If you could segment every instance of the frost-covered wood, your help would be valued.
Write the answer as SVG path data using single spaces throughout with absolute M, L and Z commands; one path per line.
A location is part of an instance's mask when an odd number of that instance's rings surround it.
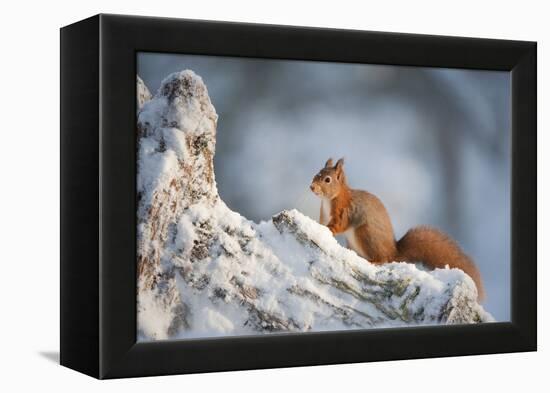
M 137 77 L 136 99 L 136 106 L 138 111 L 141 109 L 145 102 L 149 101 L 152 97 L 152 96 L 149 90 L 144 83 L 142 79 L 138 76 Z
M 462 271 L 454 269 L 423 271 L 413 264 L 397 263 L 375 266 L 339 245 L 328 229 L 295 210 L 279 212 L 270 220 L 256 224 L 230 210 L 217 194 L 213 163 L 215 148 L 217 115 L 208 95 L 207 89 L 199 76 L 188 70 L 167 76 L 154 98 L 149 99 L 147 89 L 138 76 L 138 93 L 142 92 L 143 99 L 138 97 L 138 128 L 139 132 L 138 171 L 138 327 L 141 339 L 157 339 L 249 334 L 268 332 L 338 330 L 347 329 L 447 323 L 492 322 L 492 318 L 477 302 L 475 284 Z

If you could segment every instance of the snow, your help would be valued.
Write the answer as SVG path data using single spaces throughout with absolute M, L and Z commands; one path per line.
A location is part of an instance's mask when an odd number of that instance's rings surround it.
M 171 324 L 173 316 L 171 310 L 162 306 L 162 304 L 158 302 L 158 298 L 150 291 L 146 292 L 140 293 L 139 301 L 140 305 L 140 311 L 138 314 L 138 325 L 141 331 L 145 332 L 149 338 L 159 340 L 169 338 L 168 331 Z
M 138 128 L 143 130 L 138 149 L 138 255 L 140 276 L 138 280 L 138 332 L 141 340 L 244 335 L 272 332 L 303 332 L 451 323 L 468 323 L 494 320 L 476 301 L 477 293 L 473 281 L 459 269 L 440 269 L 428 272 L 413 264 L 397 263 L 374 265 L 339 244 L 328 229 L 296 210 L 285 211 L 257 224 L 232 211 L 218 195 L 213 170 L 217 116 L 202 79 L 190 70 L 168 75 L 154 97 L 143 105 L 138 114 Z
M 137 80 L 136 101 L 136 108 L 138 111 L 141 109 L 145 102 L 149 101 L 152 97 L 150 92 L 143 81 L 139 76 L 137 76 Z

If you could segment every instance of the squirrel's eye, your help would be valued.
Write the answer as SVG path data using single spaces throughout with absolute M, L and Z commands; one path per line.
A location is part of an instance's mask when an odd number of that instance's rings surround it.
M 326 183 L 330 183 L 331 182 L 331 178 L 327 176 L 324 180 Z

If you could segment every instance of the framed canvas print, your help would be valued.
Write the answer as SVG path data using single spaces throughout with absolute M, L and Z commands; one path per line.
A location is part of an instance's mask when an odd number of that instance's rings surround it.
M 61 29 L 61 364 L 98 378 L 106 378 L 511 352 L 536 350 L 536 43 L 528 42 L 259 25 L 108 15 L 99 15 Z

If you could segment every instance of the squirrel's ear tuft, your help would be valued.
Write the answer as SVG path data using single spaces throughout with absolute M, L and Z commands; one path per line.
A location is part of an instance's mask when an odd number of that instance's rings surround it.
M 338 160 L 335 166 L 335 169 L 338 171 L 342 171 L 344 163 L 344 158 L 342 158 Z
M 333 162 L 332 158 L 330 158 L 326 161 L 325 166 L 325 168 L 332 167 L 333 163 Z
M 339 182 L 342 179 L 343 175 L 343 171 L 344 159 L 342 158 L 338 160 L 334 168 L 335 168 L 336 172 L 336 177 Z

